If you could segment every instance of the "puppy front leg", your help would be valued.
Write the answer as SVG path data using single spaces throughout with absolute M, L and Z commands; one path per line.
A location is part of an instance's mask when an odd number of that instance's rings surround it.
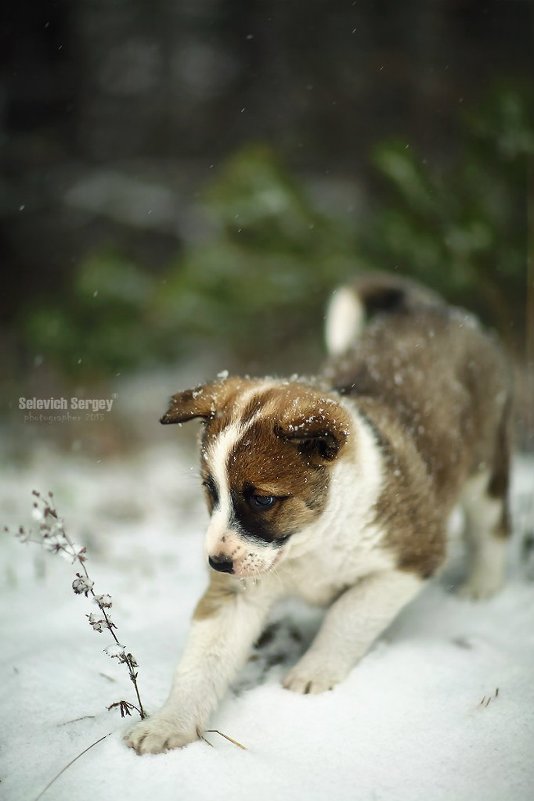
M 261 587 L 243 591 L 226 578 L 222 581 L 216 576 L 197 606 L 183 656 L 177 668 L 169 697 L 163 707 L 150 718 L 136 725 L 125 737 L 126 743 L 140 754 L 157 753 L 185 745 L 197 739 L 205 728 L 211 714 L 239 669 L 245 661 L 251 646 L 260 634 L 270 606 L 269 599 Z
M 318 633 L 309 649 L 287 675 L 283 683 L 286 688 L 302 693 L 319 693 L 330 689 L 345 678 L 353 667 L 366 652 L 376 638 L 393 620 L 401 609 L 418 593 L 424 582 L 413 574 L 395 570 L 370 575 L 362 579 L 354 586 L 344 592 L 329 609 Z

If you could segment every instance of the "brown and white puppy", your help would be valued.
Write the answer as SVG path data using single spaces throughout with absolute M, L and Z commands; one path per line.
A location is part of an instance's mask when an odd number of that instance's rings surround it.
M 369 275 L 335 292 L 328 310 L 326 332 L 331 359 L 320 380 L 227 378 L 174 395 L 162 423 L 179 423 L 198 418 L 204 423 L 201 438 L 201 473 L 211 516 L 204 545 L 212 573 L 209 586 L 196 608 L 190 633 L 168 700 L 159 712 L 134 727 L 125 739 L 139 753 L 156 753 L 195 741 L 263 628 L 271 605 L 282 596 L 296 596 L 327 608 L 324 621 L 310 648 L 284 678 L 284 687 L 300 693 L 320 693 L 342 681 L 378 636 L 443 563 L 446 555 L 446 524 L 453 506 L 460 500 L 465 510 L 466 532 L 471 551 L 471 568 L 464 590 L 471 597 L 483 597 L 497 591 L 503 579 L 508 521 L 508 495 L 510 392 L 504 360 L 496 344 L 468 313 L 449 307 L 430 291 L 391 276 Z M 372 318 L 364 328 L 364 315 Z

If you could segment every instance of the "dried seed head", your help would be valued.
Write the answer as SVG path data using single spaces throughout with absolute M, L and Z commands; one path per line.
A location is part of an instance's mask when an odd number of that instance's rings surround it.
M 112 608 L 112 600 L 110 594 L 95 595 L 95 601 L 99 607 L 104 608 Z
M 110 627 L 104 617 L 103 617 L 97 613 L 92 613 L 87 616 L 89 623 L 95 631 L 102 633 L 106 629 Z
M 75 594 L 84 594 L 87 598 L 89 593 L 94 585 L 94 582 L 88 578 L 76 572 L 76 577 L 72 583 L 72 587 Z

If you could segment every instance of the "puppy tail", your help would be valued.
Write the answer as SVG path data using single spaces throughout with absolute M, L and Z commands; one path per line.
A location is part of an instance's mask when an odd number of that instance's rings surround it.
M 325 337 L 327 350 L 330 356 L 339 356 L 349 349 L 357 340 L 367 320 L 380 313 L 406 313 L 413 312 L 422 307 L 443 305 L 443 301 L 438 295 L 413 281 L 386 273 L 373 272 L 362 274 L 350 283 L 335 290 L 327 306 L 325 324 Z

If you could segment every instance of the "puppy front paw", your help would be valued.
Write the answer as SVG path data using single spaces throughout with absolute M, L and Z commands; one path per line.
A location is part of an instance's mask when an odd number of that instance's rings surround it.
M 319 694 L 333 689 L 333 687 L 345 678 L 345 674 L 331 666 L 324 664 L 309 665 L 297 663 L 289 672 L 283 681 L 283 687 L 297 693 L 306 694 Z
M 128 746 L 132 748 L 139 754 L 158 754 L 176 748 L 183 747 L 199 738 L 199 731 L 190 725 L 185 725 L 168 714 L 162 713 L 157 713 L 151 717 L 137 724 L 125 735 L 124 740 Z

